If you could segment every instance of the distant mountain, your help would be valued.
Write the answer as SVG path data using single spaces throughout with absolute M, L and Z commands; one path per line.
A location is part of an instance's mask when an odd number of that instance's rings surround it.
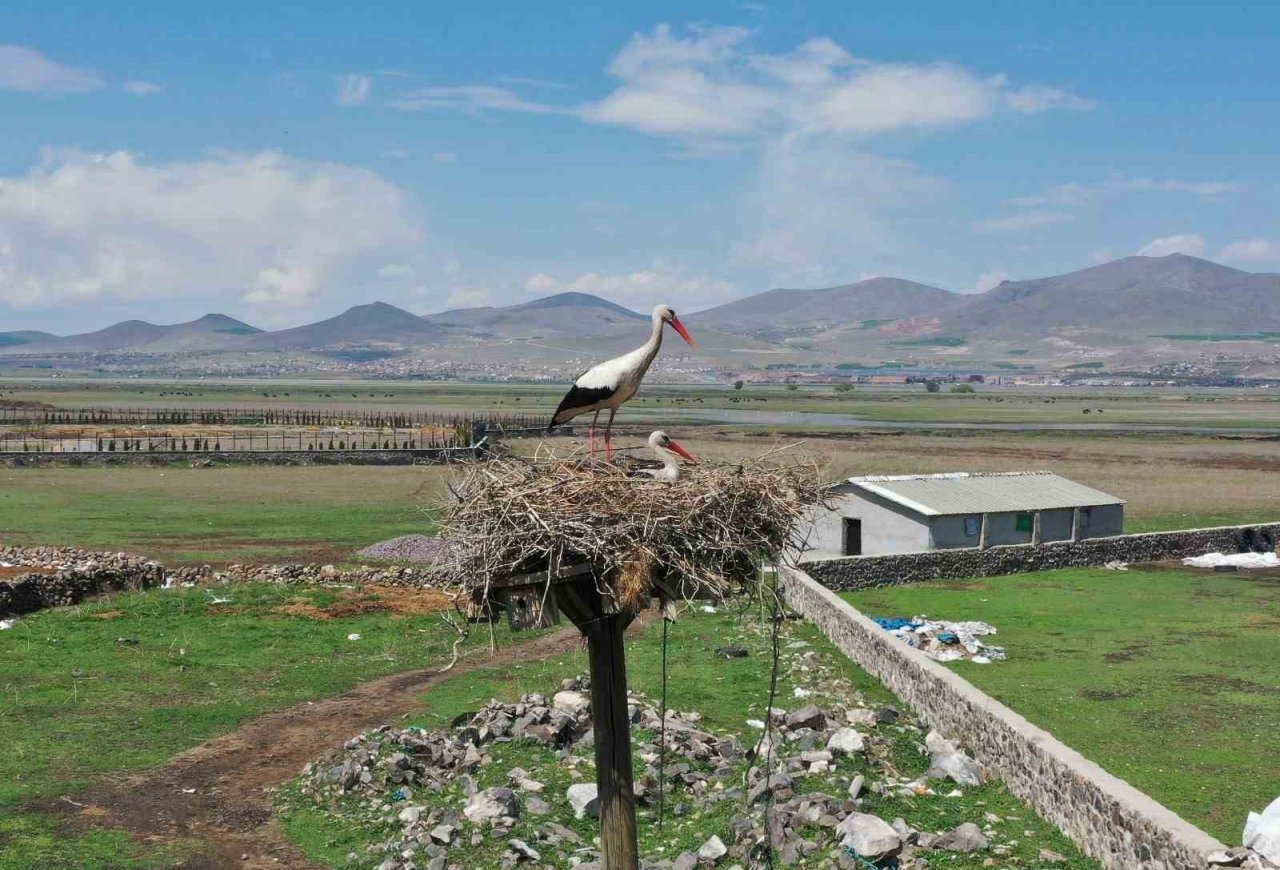
M 576 292 L 566 292 L 512 306 L 458 309 L 427 315 L 423 319 L 458 334 L 480 337 L 521 338 L 575 336 L 606 336 L 635 330 L 637 321 L 648 320 L 646 316 L 594 295 Z
M 248 345 L 255 350 L 305 350 L 374 342 L 418 346 L 438 343 L 446 334 L 442 328 L 404 310 L 382 302 L 376 302 L 353 307 L 334 317 L 311 324 L 275 332 L 262 333 L 252 338 Z
M 814 333 L 834 328 L 854 326 L 873 326 L 880 322 L 897 320 L 925 315 L 937 315 L 950 310 L 960 302 L 961 297 L 943 289 L 903 279 L 878 277 L 846 285 L 820 289 L 774 289 L 703 311 L 689 318 L 690 324 L 706 324 L 723 331 L 772 338 Z
M 57 338 L 49 333 L 32 330 L 23 330 L 21 331 L 0 332 L 0 349 L 29 345 Z
M 78 353 L 128 351 L 163 353 L 190 350 L 231 350 L 242 346 L 245 337 L 262 331 L 243 322 L 222 314 L 208 314 L 196 320 L 172 325 L 159 325 L 139 320 L 124 321 L 97 331 L 60 337 L 44 333 L 8 333 L 3 335 L 28 335 L 31 339 L 8 344 L 0 337 L 0 348 L 22 353 L 31 352 Z
M 1062 275 L 1023 281 L 1007 281 L 984 293 L 966 298 L 964 305 L 943 315 L 939 333 L 974 339 L 1034 341 L 1067 331 L 1104 334 L 1123 341 L 1170 335 L 1247 334 L 1280 330 L 1280 275 L 1245 272 L 1181 253 L 1160 257 L 1133 256 Z

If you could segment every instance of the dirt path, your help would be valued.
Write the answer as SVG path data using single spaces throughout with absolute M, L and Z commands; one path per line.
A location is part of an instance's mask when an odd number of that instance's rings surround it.
M 420 694 L 440 681 L 480 668 L 550 657 L 573 649 L 582 642 L 576 629 L 566 628 L 544 637 L 500 650 L 495 654 L 464 659 L 444 675 L 433 669 L 397 674 L 362 683 L 346 693 L 260 716 L 231 733 L 188 750 L 161 767 L 115 779 L 74 797 L 75 804 L 60 799 L 43 808 L 70 815 L 76 827 L 100 826 L 126 830 L 145 842 L 195 841 L 201 847 L 181 865 L 192 870 L 220 868 L 316 868 L 285 838 L 273 819 L 271 791 L 299 774 L 302 767 L 366 728 L 394 722 L 403 714 L 414 710 Z

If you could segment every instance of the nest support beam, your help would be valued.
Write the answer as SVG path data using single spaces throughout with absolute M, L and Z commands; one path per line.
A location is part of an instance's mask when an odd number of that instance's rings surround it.
M 592 709 L 603 862 L 606 870 L 635 870 L 639 867 L 624 643 L 623 634 L 636 615 L 633 611 L 619 611 L 613 604 L 612 596 L 601 592 L 595 576 L 585 575 L 554 586 L 559 610 L 571 619 L 587 639 L 590 668 Z

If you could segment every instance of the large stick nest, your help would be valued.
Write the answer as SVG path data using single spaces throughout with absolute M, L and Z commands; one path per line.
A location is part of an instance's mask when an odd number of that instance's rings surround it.
M 616 466 L 545 456 L 533 459 L 501 459 L 467 467 L 450 487 L 454 497 L 446 509 L 442 535 L 450 542 L 448 570 L 470 590 L 487 590 L 496 580 L 560 564 L 591 563 L 598 577 L 608 578 L 624 605 L 640 606 L 649 596 L 651 578 L 660 577 L 706 594 L 721 595 L 755 578 L 758 560 L 780 558 L 788 548 L 800 546 L 795 534 L 808 506 L 822 501 L 824 489 L 817 466 L 797 461 L 783 462 L 775 450 L 747 463 L 687 465 L 676 482 L 632 477 Z

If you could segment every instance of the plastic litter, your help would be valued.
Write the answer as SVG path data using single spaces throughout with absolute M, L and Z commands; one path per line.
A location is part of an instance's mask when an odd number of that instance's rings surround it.
M 926 616 L 921 615 L 909 619 L 898 617 L 871 617 L 877 624 L 936 661 L 943 662 L 966 660 L 979 664 L 986 664 L 1007 658 L 1003 647 L 987 644 L 977 638 L 997 634 L 997 629 L 988 623 L 975 621 L 952 622 L 931 620 Z
M 1273 552 L 1263 553 L 1240 553 L 1226 554 L 1214 552 L 1202 556 L 1183 558 L 1182 563 L 1190 567 L 1207 568 L 1213 568 L 1219 566 L 1232 566 L 1237 568 L 1250 569 L 1280 568 L 1280 556 Z
M 0 630 L 7 630 L 13 628 L 16 624 L 18 620 L 14 617 L 9 619 L 0 619 Z
M 1264 809 L 1261 814 L 1249 812 L 1243 834 L 1243 845 L 1251 849 L 1273 863 L 1280 863 L 1280 796 Z
M 1112 560 L 1105 563 L 1103 567 L 1108 570 L 1127 571 L 1128 569 L 1128 564 L 1119 560 Z
M 362 635 L 358 633 L 352 633 L 347 635 L 347 639 L 350 641 L 357 641 L 361 639 Z

